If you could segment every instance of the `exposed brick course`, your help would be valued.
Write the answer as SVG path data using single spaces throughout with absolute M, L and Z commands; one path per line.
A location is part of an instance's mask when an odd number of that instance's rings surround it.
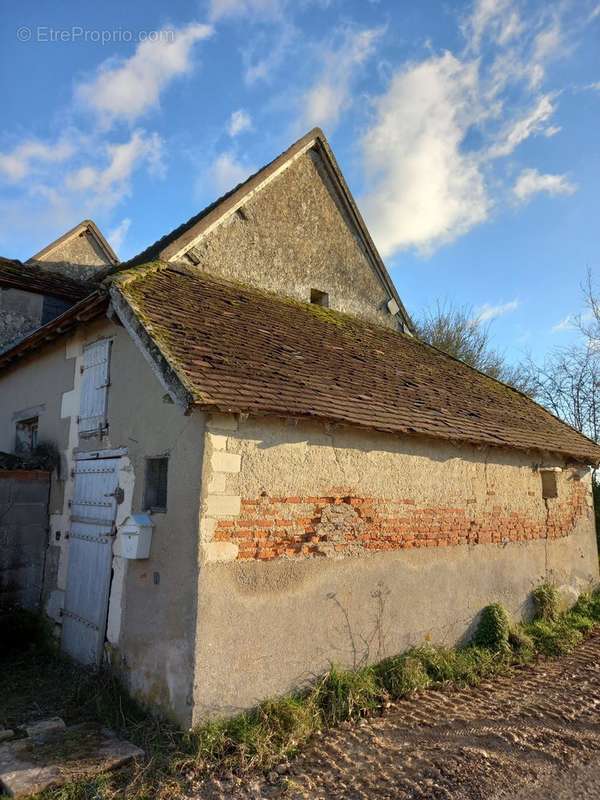
M 550 502 L 536 515 L 508 510 L 499 504 L 478 509 L 476 501 L 463 507 L 419 507 L 413 499 L 386 499 L 367 497 L 330 496 L 316 497 L 266 497 L 242 499 L 239 519 L 218 520 L 213 541 L 235 543 L 239 548 L 238 558 L 266 560 L 277 558 L 338 557 L 364 554 L 369 552 L 415 548 L 514 542 L 547 538 L 554 539 L 568 536 L 581 516 L 586 513 L 586 485 L 573 481 L 565 498 Z

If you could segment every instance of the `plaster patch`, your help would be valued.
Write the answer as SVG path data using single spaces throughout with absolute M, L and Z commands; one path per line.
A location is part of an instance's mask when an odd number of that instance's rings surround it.
M 110 590 L 106 639 L 114 646 L 118 646 L 125 608 L 125 591 L 128 566 L 128 561 L 122 557 L 119 548 L 119 539 L 117 535 L 113 544 L 113 560 L 112 564 L 113 574 Z M 119 487 L 123 492 L 123 500 L 117 507 L 115 524 L 117 528 L 130 516 L 132 509 L 135 480 L 135 473 L 131 462 L 128 456 L 121 456 L 119 460 Z
M 49 593 L 48 599 L 46 605 L 46 614 L 57 623 L 61 623 L 61 613 L 64 606 L 65 593 L 61 590 L 55 589 Z
M 216 472 L 233 473 L 239 473 L 241 466 L 241 457 L 239 454 L 223 452 L 214 452 L 211 458 L 211 466 Z
M 224 434 L 207 433 L 207 442 L 210 447 L 214 450 L 226 450 L 227 446 L 228 436 Z
M 217 562 L 236 561 L 238 553 L 238 546 L 228 542 L 209 542 L 202 544 L 201 548 L 202 560 L 205 562 Z
M 123 618 L 124 610 L 124 591 L 128 564 L 127 560 L 119 556 L 114 555 L 112 565 L 113 573 L 111 585 L 107 623 L 106 638 L 112 646 L 118 646 Z
M 217 523 L 217 519 L 206 516 L 203 516 L 200 523 L 200 537 L 201 541 L 209 541 L 212 539 Z
M 77 416 L 77 403 L 79 398 L 74 390 L 71 390 L 63 393 L 61 401 L 61 410 L 60 415 L 62 419 L 74 416 Z
M 241 505 L 241 500 L 240 496 L 226 495 L 208 495 L 206 501 L 206 513 L 210 516 L 239 516 Z
M 210 479 L 207 487 L 209 493 L 221 493 L 225 492 L 226 484 L 226 477 L 225 473 L 214 473 Z

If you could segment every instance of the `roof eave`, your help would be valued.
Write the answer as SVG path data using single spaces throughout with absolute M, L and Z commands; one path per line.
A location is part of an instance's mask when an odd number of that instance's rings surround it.
M 444 436 L 397 427 L 372 424 L 367 424 L 363 421 L 346 419 L 324 415 L 317 412 L 312 413 L 286 412 L 279 409 L 258 411 L 247 408 L 242 405 L 225 404 L 211 401 L 192 400 L 190 408 L 207 412 L 241 415 L 258 418 L 265 417 L 278 417 L 282 419 L 317 420 L 321 423 L 341 427 L 358 428 L 382 433 L 441 442 L 448 442 L 457 446 L 469 446 L 477 448 L 492 448 L 534 454 L 543 457 L 566 459 L 596 469 L 600 464 L 600 453 L 593 457 L 590 453 L 572 451 L 512 444 L 500 441 L 494 442 L 470 437 Z
M 118 282 L 114 282 L 109 286 L 109 291 L 112 308 L 128 333 L 148 363 L 157 378 L 174 403 L 182 409 L 184 413 L 188 413 L 193 404 L 193 397 L 184 384 L 161 350 L 158 344 L 144 325 L 139 315 L 120 290 Z

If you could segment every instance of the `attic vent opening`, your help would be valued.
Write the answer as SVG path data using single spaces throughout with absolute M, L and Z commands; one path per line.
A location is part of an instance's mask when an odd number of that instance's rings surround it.
M 329 294 L 320 290 L 311 288 L 310 293 L 310 303 L 313 304 L 328 308 L 329 306 Z
M 540 470 L 542 486 L 542 498 L 545 499 L 555 498 L 558 496 L 557 475 L 557 470 L 545 470 Z

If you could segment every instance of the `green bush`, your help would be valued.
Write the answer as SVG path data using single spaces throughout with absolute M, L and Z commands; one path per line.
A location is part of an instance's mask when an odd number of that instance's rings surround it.
M 505 652 L 509 650 L 510 619 L 506 610 L 501 604 L 495 603 L 485 607 L 482 611 L 477 630 L 474 637 L 473 642 L 477 647 L 484 648 L 497 652 Z
M 290 696 L 262 702 L 256 709 L 227 719 L 208 722 L 189 735 L 189 744 L 195 755 L 195 764 L 205 769 L 216 763 L 223 767 L 232 766 L 244 770 L 255 768 L 267 768 L 295 750 L 318 727 L 319 719 L 318 711 L 308 697 Z
M 532 593 L 532 598 L 534 602 L 535 608 L 534 620 L 554 621 L 558 620 L 560 613 L 559 604 L 559 597 L 557 589 L 549 583 L 543 583 L 535 588 Z
M 569 613 L 566 621 L 568 625 L 586 636 L 591 631 L 595 625 L 595 621 L 584 615 L 575 613 Z
M 430 685 L 431 680 L 421 660 L 409 653 L 385 659 L 375 667 L 376 676 L 379 683 L 392 699 L 398 699 L 418 690 L 423 689 Z
M 600 593 L 597 589 L 594 593 L 585 593 L 581 595 L 571 610 L 571 613 L 578 614 L 588 618 L 596 622 L 600 622 Z
M 524 630 L 522 626 L 518 625 L 511 628 L 509 635 L 509 645 L 517 660 L 521 663 L 529 661 L 535 656 L 535 643 L 531 636 Z
M 556 656 L 568 653 L 583 639 L 582 633 L 574 627 L 570 626 L 564 618 L 557 621 L 551 621 L 540 619 L 525 626 L 526 632 L 530 635 L 534 642 L 536 650 L 541 654 L 549 656 Z
M 375 709 L 381 697 L 381 691 L 377 684 L 375 669 L 371 667 L 365 667 L 355 670 L 341 670 L 333 665 L 330 670 L 318 684 L 315 688 L 314 697 L 325 724 L 334 725 L 345 720 L 365 714 Z

